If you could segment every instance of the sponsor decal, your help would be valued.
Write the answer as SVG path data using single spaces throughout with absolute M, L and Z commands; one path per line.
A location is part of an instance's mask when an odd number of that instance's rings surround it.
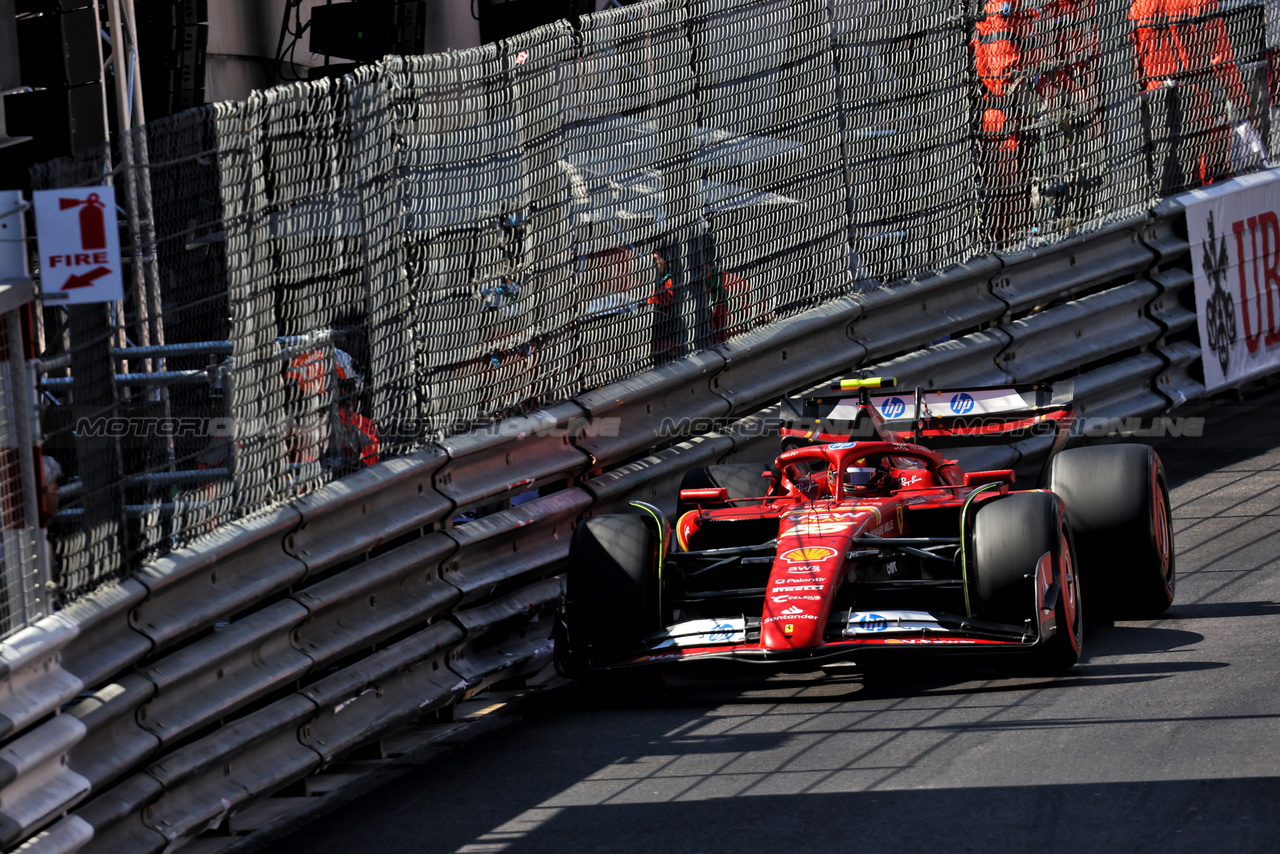
M 781 613 L 790 615 L 803 613 L 803 609 L 796 606 L 791 606 Z
M 803 585 L 788 587 L 774 587 L 769 593 L 789 593 L 797 591 L 812 590 L 820 591 L 824 589 L 824 585 L 819 584 L 817 585 Z M 792 579 L 787 579 L 787 581 L 795 581 Z
M 718 624 L 708 636 L 709 642 L 730 642 L 734 640 L 735 636 L 738 632 L 738 628 L 730 622 L 723 624 Z
M 790 574 L 813 573 L 819 573 L 825 570 L 821 565 L 802 565 L 800 566 L 796 566 L 788 567 L 786 571 Z
M 823 597 L 818 595 L 779 595 L 777 596 L 771 596 L 771 601 L 777 604 L 783 604 L 790 601 L 821 601 Z
M 840 450 L 853 448 L 858 444 L 855 442 L 844 442 L 842 443 L 837 443 L 831 444 L 827 447 L 832 450 Z
M 889 625 L 888 618 L 876 613 L 857 614 L 850 622 L 851 625 L 856 624 L 863 630 L 868 631 L 883 631 L 888 629 Z
M 739 619 L 702 619 L 683 622 L 670 627 L 661 633 L 651 638 L 654 648 L 683 647 L 719 643 L 738 643 L 745 642 L 745 620 Z
M 789 623 L 784 625 L 783 630 L 784 634 L 788 635 L 794 633 L 794 624 Z
M 794 614 L 796 615 L 780 616 L 774 616 L 765 618 L 763 622 L 767 623 L 785 620 L 816 620 L 819 618 L 815 615 L 807 614 Z
M 882 415 L 887 419 L 895 419 L 899 418 L 905 413 L 906 405 L 904 401 L 900 398 L 895 396 L 887 399 L 882 403 L 881 408 Z
M 792 563 L 797 563 L 828 560 L 837 554 L 837 550 L 824 546 L 791 549 L 779 555 L 780 559 Z
M 779 539 L 786 537 L 821 536 L 842 533 L 848 530 L 848 523 L 840 522 L 801 522 L 794 525 L 791 529 L 779 534 Z
M 905 511 L 903 505 L 899 504 L 895 510 L 895 517 L 898 529 L 900 532 L 905 530 Z
M 853 634 L 934 631 L 946 631 L 928 612 L 910 611 L 880 611 L 876 612 L 851 612 L 845 632 L 847 636 Z
M 856 518 L 858 514 L 855 512 L 837 512 L 825 511 L 819 512 L 797 511 L 794 511 L 782 514 L 782 518 L 787 519 L 793 519 L 820 522 L 851 520 Z
M 1280 313 L 1275 310 L 1280 291 L 1280 206 L 1277 202 L 1277 176 L 1270 170 L 1197 190 L 1186 200 L 1186 219 L 1191 255 L 1205 386 L 1211 392 L 1263 374 L 1273 373 L 1280 364 Z
M 975 644 L 979 642 L 971 639 L 951 638 L 904 638 L 902 639 L 886 639 L 882 642 L 889 644 L 920 645 L 942 645 L 949 644 L 953 645 L 964 644 Z
M 970 394 L 962 392 L 952 396 L 950 400 L 950 404 L 953 414 L 960 415 L 967 414 L 973 410 L 975 405 L 975 400 Z
M 893 529 L 893 522 L 885 522 L 885 523 L 875 528 L 870 531 L 870 536 L 877 537 L 881 536 Z

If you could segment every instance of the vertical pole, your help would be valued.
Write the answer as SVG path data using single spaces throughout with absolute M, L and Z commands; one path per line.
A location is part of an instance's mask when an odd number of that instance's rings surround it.
M 25 579 L 23 594 L 24 624 L 29 625 L 48 613 L 50 569 L 47 550 L 39 540 L 44 535 L 38 519 L 37 482 L 43 483 L 43 476 L 37 480 L 34 461 L 38 435 L 36 431 L 34 376 L 30 369 L 32 356 L 29 330 L 24 330 L 21 316 L 27 307 L 8 312 L 6 318 L 10 363 L 10 373 L 19 455 L 23 502 L 23 564 L 33 566 L 30 579 Z
M 140 64 L 136 49 L 138 42 L 134 0 L 114 0 L 119 3 L 128 29 L 130 48 L 133 59 L 133 81 L 132 85 L 133 103 L 133 126 L 137 129 L 133 139 L 135 148 L 139 224 L 141 229 L 143 256 L 143 269 L 147 295 L 150 342 L 155 345 L 164 345 L 155 246 L 155 224 L 151 204 L 150 166 L 145 125 L 146 120 L 143 99 Z
M 144 346 L 150 343 L 148 325 L 148 298 L 142 260 L 138 191 L 134 178 L 133 125 L 134 114 L 130 105 L 141 109 L 141 103 L 132 104 L 134 91 L 129 82 L 131 71 L 136 75 L 133 46 L 127 38 L 119 0 L 106 0 L 112 45 L 111 59 L 116 97 L 117 130 L 120 135 L 121 173 L 123 180 L 125 212 L 129 228 L 131 286 L 138 318 L 135 336 L 136 343 Z
M 135 8 L 133 0 L 112 0 L 119 3 L 128 32 L 130 49 L 133 60 L 133 79 L 132 84 L 134 129 L 125 145 L 134 145 L 133 157 L 135 166 L 137 211 L 141 249 L 142 278 L 145 286 L 146 314 L 140 314 L 140 324 L 145 316 L 149 343 L 162 346 L 165 342 L 163 331 L 156 250 L 156 232 L 150 178 L 150 168 L 144 104 L 141 81 L 141 72 L 136 47 L 138 43 Z M 174 439 L 170 434 L 165 440 L 165 463 L 170 471 L 175 470 L 176 458 Z M 171 414 L 168 386 L 161 386 L 152 392 L 162 405 L 164 415 L 167 419 Z M 161 356 L 157 361 L 157 370 L 165 370 L 165 359 Z

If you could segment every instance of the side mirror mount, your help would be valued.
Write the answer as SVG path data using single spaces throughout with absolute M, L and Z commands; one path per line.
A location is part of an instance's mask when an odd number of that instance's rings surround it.
M 1015 480 L 1013 470 L 995 470 L 972 472 L 966 472 L 964 476 L 964 485 L 969 488 L 993 483 L 1004 483 L 1012 486 Z

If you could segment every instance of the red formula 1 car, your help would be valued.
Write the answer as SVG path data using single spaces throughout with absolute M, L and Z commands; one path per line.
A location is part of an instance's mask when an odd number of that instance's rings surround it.
M 1062 450 L 1074 419 L 1069 384 L 960 389 L 938 392 L 871 399 L 869 389 L 893 386 L 891 378 L 837 382 L 837 391 L 857 390 L 857 398 L 807 399 L 804 417 L 784 423 L 784 449 L 773 467 L 714 466 L 686 474 L 674 531 L 658 508 L 636 502 L 636 514 L 591 517 L 577 527 L 571 545 L 564 607 L 557 625 L 556 662 L 561 674 L 578 677 L 710 660 L 775 663 L 787 668 L 846 659 L 866 665 L 920 652 L 1019 656 L 1037 672 L 1070 668 L 1082 653 L 1083 605 L 1117 616 L 1151 616 L 1172 603 L 1175 572 L 1168 490 L 1161 462 L 1151 447 L 1116 445 Z M 1038 489 L 1015 491 L 1013 470 L 966 471 L 936 449 L 968 443 L 1020 441 L 1040 435 L 1050 446 Z

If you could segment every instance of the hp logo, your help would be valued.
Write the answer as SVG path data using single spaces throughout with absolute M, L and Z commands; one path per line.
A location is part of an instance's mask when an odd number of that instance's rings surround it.
M 884 616 L 874 613 L 860 615 L 856 621 L 865 631 L 886 631 L 888 628 L 888 619 Z
M 896 419 L 904 414 L 906 407 L 904 401 L 900 398 L 896 397 L 891 397 L 882 404 L 881 410 L 884 417 L 888 419 Z
M 959 415 L 967 414 L 973 410 L 975 406 L 975 401 L 973 397 L 967 393 L 960 393 L 953 396 L 950 401 L 950 406 L 954 414 Z

